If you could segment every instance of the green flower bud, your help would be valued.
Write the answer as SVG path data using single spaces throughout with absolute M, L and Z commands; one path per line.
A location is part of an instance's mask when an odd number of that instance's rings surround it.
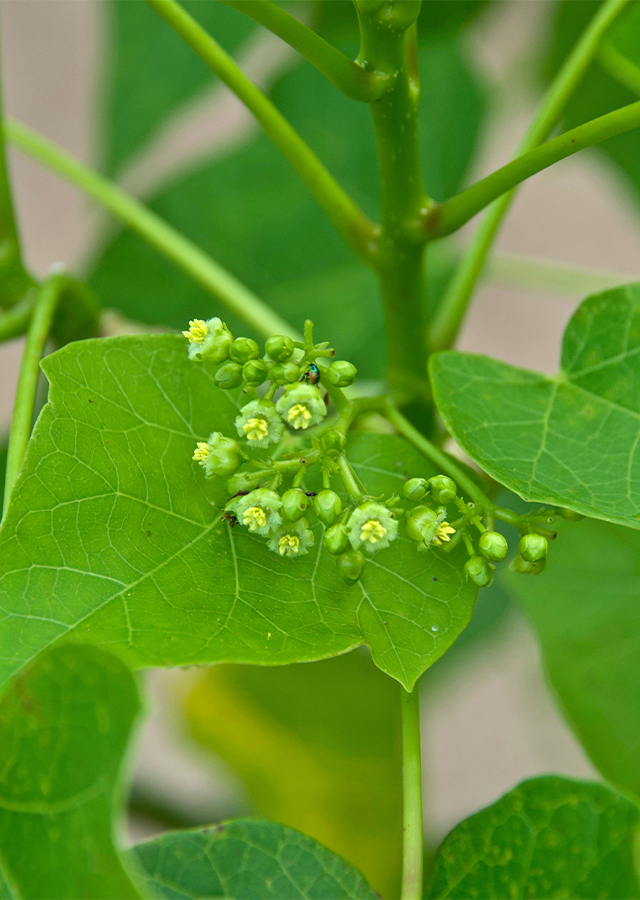
M 232 360 L 242 365 L 251 360 L 259 359 L 260 351 L 258 344 L 252 339 L 244 337 L 240 337 L 235 339 L 232 343 L 229 350 L 229 355 Z
M 353 511 L 347 523 L 347 529 L 351 544 L 356 551 L 363 547 L 369 554 L 388 547 L 397 536 L 398 530 L 398 521 L 387 507 L 374 501 L 367 501 Z
M 420 543 L 424 542 L 428 544 L 432 541 L 435 536 L 438 526 L 443 519 L 432 508 L 425 506 L 419 506 L 409 512 L 405 519 L 405 529 L 409 538 Z
M 293 353 L 294 349 L 293 341 L 290 337 L 283 335 L 275 335 L 267 339 L 265 346 L 266 353 L 271 359 L 277 362 L 283 362 L 289 359 Z
M 189 321 L 190 327 L 188 331 L 183 331 L 183 335 L 189 340 L 189 359 L 202 360 L 218 364 L 223 362 L 229 357 L 229 351 L 233 338 L 227 327 L 217 316 L 216 317 L 206 321 L 197 319 Z
M 337 558 L 336 562 L 338 573 L 348 585 L 353 585 L 359 580 L 363 573 L 366 562 L 365 556 L 359 550 L 350 550 Z
M 425 478 L 415 477 L 404 483 L 403 490 L 403 495 L 405 499 L 415 501 L 423 499 L 429 491 L 429 485 Z
M 215 373 L 214 378 L 215 383 L 222 389 L 230 389 L 238 387 L 242 382 L 243 375 L 242 368 L 238 363 L 229 361 L 220 366 Z
M 452 502 L 457 495 L 457 487 L 454 481 L 446 475 L 438 475 L 429 479 L 429 484 L 431 489 L 431 493 L 436 503 L 445 505 Z
M 493 570 L 490 564 L 484 558 L 474 555 L 467 560 L 464 567 L 465 574 L 467 578 L 479 587 L 485 587 L 491 584 L 493 577 Z
M 316 514 L 322 523 L 328 526 L 334 523 L 342 510 L 342 502 L 339 496 L 332 490 L 326 489 L 319 492 L 314 499 L 314 507 Z
M 309 505 L 309 499 L 303 490 L 297 488 L 291 488 L 282 495 L 282 512 L 285 519 L 292 522 L 299 520 L 305 513 Z
M 497 562 L 504 560 L 508 551 L 508 545 L 506 540 L 502 534 L 492 531 L 487 531 L 480 536 L 479 543 L 479 548 L 483 556 L 490 561 Z
M 346 387 L 352 384 L 355 380 L 357 373 L 357 368 L 348 362 L 343 360 L 333 361 L 323 373 L 323 377 L 336 387 Z
M 324 545 L 329 552 L 334 555 L 339 555 L 344 553 L 349 547 L 349 538 L 347 530 L 344 524 L 340 523 L 336 523 L 325 530 L 324 537 Z
M 235 497 L 226 504 L 225 511 L 233 513 L 240 524 L 248 527 L 250 532 L 263 536 L 270 536 L 282 523 L 280 512 L 282 505 L 281 499 L 275 491 L 264 489 L 255 489 L 245 496 Z
M 526 560 L 519 554 L 512 560 L 509 566 L 510 570 L 522 574 L 538 575 L 543 572 L 546 565 L 546 556 L 537 562 L 530 562 Z
M 346 445 L 346 437 L 343 433 L 333 429 L 328 429 L 320 438 L 321 449 L 326 453 L 339 453 L 343 451 Z
M 578 522 L 584 520 L 585 516 L 579 513 L 569 509 L 560 509 L 559 511 L 561 516 L 566 520 L 572 522 Z
M 305 429 L 322 421 L 326 415 L 326 406 L 317 387 L 311 384 L 303 383 L 286 385 L 284 394 L 280 397 L 276 404 L 276 409 L 284 421 L 296 430 Z
M 192 459 L 198 462 L 205 470 L 205 474 L 208 479 L 214 475 L 227 476 L 233 474 L 239 467 L 242 461 L 242 457 L 240 447 L 236 441 L 218 432 L 213 432 L 206 442 L 198 442 Z
M 532 563 L 538 562 L 546 557 L 548 552 L 548 541 L 544 536 L 533 533 L 523 535 L 519 543 L 519 553 L 525 561 Z
M 234 422 L 239 435 L 246 438 L 252 447 L 265 447 L 272 443 L 276 443 L 280 441 L 284 433 L 284 425 L 273 403 L 267 400 L 262 399 L 253 401 L 243 407 Z
M 308 553 L 308 548 L 314 544 L 314 536 L 304 518 L 295 523 L 287 523 L 279 528 L 268 543 L 269 548 L 280 556 L 290 558 L 294 558 Z
M 261 359 L 255 359 L 245 363 L 242 370 L 244 379 L 247 384 L 256 387 L 266 381 L 269 375 L 269 370 L 266 362 Z
M 225 487 L 228 494 L 232 496 L 241 491 L 248 491 L 255 487 L 255 472 L 245 472 L 247 471 L 237 473 L 227 480 Z
M 294 361 L 288 361 L 283 363 L 277 363 L 272 366 L 270 372 L 270 377 L 279 385 L 291 384 L 300 380 L 301 370 L 299 366 Z

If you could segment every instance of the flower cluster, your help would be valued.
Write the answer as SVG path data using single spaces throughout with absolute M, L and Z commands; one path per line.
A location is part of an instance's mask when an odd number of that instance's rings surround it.
M 234 338 L 219 318 L 192 321 L 186 335 L 190 359 L 213 366 L 213 379 L 220 389 L 242 388 L 254 395 L 241 406 L 233 424 L 234 436 L 216 430 L 197 444 L 192 459 L 204 469 L 205 477 L 227 477 L 228 499 L 222 517 L 232 527 L 238 525 L 264 541 L 276 556 L 289 560 L 306 555 L 319 537 L 318 525 L 323 526 L 322 547 L 335 556 L 339 575 L 351 586 L 362 577 L 368 557 L 385 550 L 403 534 L 420 552 L 448 553 L 461 542 L 467 550 L 464 577 L 479 587 L 490 585 L 496 563 L 503 561 L 509 549 L 503 535 L 493 529 L 493 519 L 501 509 L 488 502 L 492 510 L 478 510 L 460 497 L 456 482 L 446 474 L 408 479 L 399 495 L 373 497 L 355 475 L 344 452 L 348 422 L 339 415 L 300 449 L 300 441 L 310 427 L 321 426 L 328 415 L 327 402 L 334 400 L 338 410 L 349 404 L 341 390 L 354 382 L 356 371 L 352 363 L 333 359 L 335 353 L 326 343 L 314 344 L 312 323 L 306 322 L 304 342 L 296 342 L 286 335 L 276 335 L 266 340 L 263 353 L 252 338 Z M 516 571 L 535 575 L 544 569 L 548 545 L 547 535 L 554 536 L 543 523 L 553 521 L 552 511 L 539 510 L 523 517 L 502 509 L 521 532 L 518 554 L 510 566 Z M 305 490 L 305 481 L 314 465 L 321 469 L 322 490 Z M 272 447 L 272 458 L 252 452 Z M 340 494 L 330 484 L 336 476 L 341 482 Z M 297 449 L 287 455 L 284 451 L 288 434 L 288 445 Z

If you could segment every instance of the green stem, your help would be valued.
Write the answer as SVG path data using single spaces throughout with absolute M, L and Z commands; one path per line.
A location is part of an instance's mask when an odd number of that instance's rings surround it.
M 227 5 L 242 13 L 265 27 L 282 39 L 297 51 L 323 74 L 340 90 L 351 98 L 361 101 L 370 101 L 380 96 L 389 85 L 389 77 L 384 74 L 366 69 L 339 51 L 299 20 L 268 0 L 221 0 Z
M 361 41 L 360 60 L 393 77 L 392 86 L 377 100 L 370 103 L 378 154 L 381 183 L 381 224 L 380 250 L 377 265 L 384 311 L 387 357 L 387 380 L 399 398 L 418 396 L 414 416 L 430 404 L 427 374 L 427 315 L 424 273 L 424 254 L 425 238 L 420 226 L 423 210 L 429 203 L 422 177 L 418 137 L 419 81 L 415 62 L 416 46 L 415 22 L 421 3 L 409 0 L 402 4 L 396 4 L 387 16 L 385 7 L 370 12 L 358 6 Z
M 432 349 L 441 349 L 451 346 L 458 332 L 478 279 L 497 233 L 514 196 L 514 191 L 503 194 L 489 209 L 478 228 L 453 278 L 448 286 L 432 325 L 431 342 Z M 596 14 L 562 67 L 546 95 L 532 123 L 518 149 L 518 155 L 525 154 L 547 139 L 557 124 L 568 102 L 596 55 L 601 38 L 612 22 L 630 0 L 607 0 Z
M 337 459 L 337 463 L 341 479 L 348 494 L 350 499 L 357 503 L 363 495 L 354 473 L 345 455 L 341 454 Z
M 295 130 L 262 91 L 248 79 L 234 61 L 214 39 L 174 0 L 147 0 L 147 2 L 205 63 L 236 95 L 254 115 L 267 135 L 291 164 L 313 195 L 335 228 L 351 249 L 369 264 L 375 256 L 378 230 L 334 179 Z
M 3 515 L 5 515 L 9 504 L 11 493 L 19 472 L 31 431 L 40 363 L 50 331 L 58 300 L 65 287 L 66 282 L 64 276 L 54 276 L 43 285 L 37 298 L 28 332 L 20 368 L 9 440 L 6 469 L 4 503 Z
M 102 177 L 55 145 L 20 122 L 8 120 L 5 125 L 6 134 L 13 143 L 90 195 L 161 253 L 207 290 L 229 310 L 235 314 L 257 333 L 264 337 L 279 333 L 286 334 L 297 340 L 300 335 L 245 286 L 178 231 L 115 185 Z
M 28 292 L 27 295 L 17 302 L 8 310 L 0 315 L 0 343 L 1 343 L 24 334 L 29 324 L 34 305 L 34 297 L 32 292 Z
M 402 754 L 403 804 L 403 862 L 401 900 L 422 900 L 423 859 L 423 823 L 422 800 L 419 690 L 417 683 L 410 693 L 401 688 Z
M 640 280 L 640 276 L 585 267 L 571 266 L 548 260 L 508 253 L 495 252 L 488 263 L 485 271 L 486 279 L 492 283 L 529 288 L 556 293 L 566 293 L 580 296 L 626 284 L 635 280 Z
M 424 227 L 429 239 L 441 238 L 452 233 L 460 228 L 475 215 L 503 194 L 537 173 L 581 150 L 640 126 L 640 100 L 574 128 L 526 153 L 499 169 L 441 205 L 432 207 L 424 217 Z

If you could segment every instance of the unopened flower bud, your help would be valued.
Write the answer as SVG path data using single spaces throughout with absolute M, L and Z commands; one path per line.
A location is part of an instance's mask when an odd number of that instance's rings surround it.
M 277 362 L 283 362 L 289 359 L 293 353 L 294 349 L 294 345 L 293 341 L 290 337 L 283 335 L 276 335 L 267 339 L 265 346 L 266 353 L 271 359 Z
M 487 559 L 493 562 L 498 562 L 504 560 L 508 551 L 508 545 L 506 540 L 502 534 L 494 531 L 486 531 L 480 536 L 479 543 L 479 548 L 483 556 Z
M 429 491 L 429 485 L 426 479 L 418 477 L 415 477 L 404 483 L 403 490 L 403 495 L 406 500 L 417 501 L 423 499 Z
M 454 481 L 449 477 L 445 475 L 438 475 L 429 479 L 429 483 L 432 495 L 436 503 L 445 505 L 452 502 L 457 495 L 457 487 Z
M 530 562 L 526 560 L 519 554 L 512 560 L 509 566 L 510 570 L 522 574 L 536 575 L 542 573 L 546 565 L 546 556 L 537 562 Z
M 270 372 L 270 377 L 279 385 L 291 384 L 299 381 L 301 373 L 300 367 L 294 361 L 287 361 L 283 363 L 277 363 L 272 366 Z
M 482 557 L 475 555 L 467 560 L 464 567 L 465 574 L 467 578 L 479 587 L 485 587 L 491 584 L 493 577 L 493 570 L 490 564 Z
M 538 562 L 547 557 L 548 549 L 548 541 L 544 536 L 533 533 L 523 535 L 519 543 L 519 553 L 525 561 L 532 563 Z
M 356 583 L 363 574 L 366 562 L 364 554 L 357 550 L 350 550 L 336 559 L 338 573 L 348 585 L 352 585 Z
M 342 502 L 339 496 L 332 490 L 326 489 L 319 492 L 314 499 L 314 507 L 316 514 L 322 523 L 328 526 L 334 523 L 342 510 Z
M 268 378 L 269 370 L 266 362 L 261 359 L 255 359 L 245 363 L 242 371 L 245 382 L 252 387 L 256 387 L 263 383 Z
M 240 337 L 235 339 L 230 346 L 229 353 L 230 359 L 242 365 L 251 360 L 259 359 L 260 351 L 258 344 L 252 339 L 244 337 Z
M 323 377 L 333 385 L 339 387 L 346 387 L 350 385 L 355 381 L 357 373 L 356 367 L 347 361 L 342 360 L 338 360 L 333 362 L 323 373 Z
M 578 522 L 584 520 L 585 516 L 579 513 L 569 509 L 564 508 L 559 510 L 561 516 L 566 520 L 572 522 Z
M 309 505 L 309 499 L 303 490 L 297 488 L 291 488 L 282 494 L 282 512 L 285 519 L 292 522 L 299 520 L 305 513 Z
M 330 429 L 320 436 L 320 442 L 322 450 L 326 453 L 339 453 L 343 451 L 346 445 L 346 438 L 344 434 L 334 429 Z
M 346 527 L 341 523 L 337 523 L 327 528 L 324 534 L 324 545 L 329 552 L 334 555 L 339 555 L 344 553 L 349 547 L 349 537 Z
M 215 373 L 214 378 L 215 383 L 222 389 L 232 389 L 237 387 L 242 383 L 243 375 L 242 367 L 238 363 L 229 361 L 220 366 Z

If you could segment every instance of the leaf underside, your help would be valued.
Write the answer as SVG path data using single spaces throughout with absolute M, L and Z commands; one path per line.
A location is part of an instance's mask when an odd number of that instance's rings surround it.
M 366 643 L 377 665 L 410 689 L 421 672 L 442 655 L 469 621 L 477 592 L 462 578 L 463 551 L 418 554 L 412 542 L 402 537 L 370 561 L 361 582 L 348 588 L 336 573 L 335 560 L 322 548 L 321 526 L 316 526 L 316 546 L 308 556 L 294 562 L 274 557 L 264 541 L 220 522 L 225 487 L 205 482 L 200 467 L 191 460 L 194 444 L 216 429 L 232 434 L 238 399 L 216 388 L 210 368 L 187 361 L 183 339 L 177 336 L 143 336 L 77 342 L 48 357 L 42 365 L 51 384 L 50 401 L 39 417 L 0 537 L 3 571 L 0 581 L 0 673 L 3 681 L 49 644 L 66 637 L 107 645 L 135 666 L 169 666 L 227 661 L 271 665 L 326 658 Z M 408 476 L 434 474 L 429 464 L 401 438 L 360 433 L 352 437 L 347 454 L 373 495 L 397 490 Z
M 435 396 L 443 420 L 463 450 L 496 479 L 527 500 L 570 508 L 586 515 L 640 529 L 640 285 L 630 285 L 587 298 L 578 309 L 565 330 L 560 374 L 550 377 L 481 356 L 452 351 L 436 354 L 430 363 Z

